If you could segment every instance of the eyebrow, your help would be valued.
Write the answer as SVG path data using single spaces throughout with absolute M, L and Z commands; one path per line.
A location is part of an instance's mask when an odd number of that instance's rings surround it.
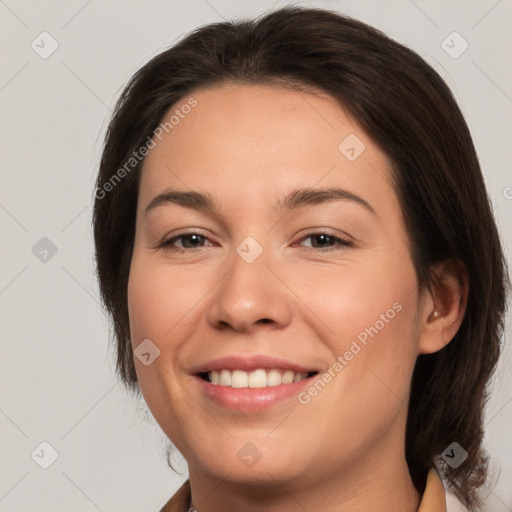
M 274 210 L 279 212 L 292 210 L 302 207 L 340 200 L 351 201 L 361 205 L 376 216 L 375 210 L 367 201 L 351 192 L 338 188 L 301 188 L 291 192 L 286 196 L 275 203 Z M 209 193 L 205 194 L 194 191 L 186 191 L 170 190 L 154 197 L 144 210 L 144 215 L 146 215 L 151 211 L 160 206 L 170 204 L 176 204 L 183 207 L 203 211 L 207 211 L 219 215 L 221 209 L 218 203 Z

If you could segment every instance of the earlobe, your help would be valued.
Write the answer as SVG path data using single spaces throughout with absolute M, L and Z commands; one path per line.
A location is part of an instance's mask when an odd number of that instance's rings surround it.
M 434 278 L 434 286 L 428 294 L 428 300 L 425 300 L 422 306 L 420 333 L 418 348 L 418 354 L 434 353 L 446 346 L 453 338 L 459 329 L 464 317 L 469 291 L 467 269 L 461 262 L 453 260 L 447 260 L 435 266 L 432 271 Z

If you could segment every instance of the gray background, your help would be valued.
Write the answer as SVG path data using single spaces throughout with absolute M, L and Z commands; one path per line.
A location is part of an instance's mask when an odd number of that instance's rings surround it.
M 1 343 L 0 374 L 0 512 L 39 511 L 157 511 L 186 477 L 186 464 L 177 457 L 181 478 L 165 466 L 165 437 L 144 407 L 131 401 L 114 376 L 108 324 L 100 306 L 94 274 L 91 223 L 92 193 L 103 137 L 113 104 L 131 74 L 184 33 L 204 23 L 255 15 L 290 2 L 215 0 L 125 2 L 92 0 L 52 1 L 0 0 L 0 32 L 2 36 L 0 94 L 1 157 L 0 218 L 2 238 L 0 286 Z M 389 1 L 325 1 L 299 2 L 337 10 L 374 25 L 427 59 L 451 86 L 471 128 L 509 260 L 512 232 L 511 118 L 512 108 L 512 0 L 450 1 L 403 0 Z M 501 360 L 486 413 L 486 445 L 493 459 L 494 481 L 486 492 L 488 512 L 512 511 L 512 442 L 509 428 L 512 421 L 511 349 L 509 343 Z M 459 53 L 464 41 L 447 37 L 455 30 L 470 44 L 466 51 L 454 59 L 444 50 Z M 47 470 L 39 466 L 51 463 L 51 450 L 40 442 L 49 442 L 59 456 Z M 40 56 L 54 44 L 45 31 L 59 44 L 57 50 L 45 59 Z

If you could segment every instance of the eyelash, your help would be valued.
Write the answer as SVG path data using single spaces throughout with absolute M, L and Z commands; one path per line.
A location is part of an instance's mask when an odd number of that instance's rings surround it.
M 352 247 L 353 243 L 351 242 L 327 233 L 321 232 L 314 232 L 303 237 L 298 241 L 301 242 L 311 237 L 326 236 L 338 245 L 325 248 L 306 247 L 307 250 L 313 252 L 329 252 L 335 250 L 342 250 L 346 247 Z M 203 247 L 193 248 L 181 248 L 171 245 L 177 240 L 185 238 L 189 238 L 193 236 L 197 236 L 202 239 L 208 240 L 208 237 L 202 235 L 196 232 L 189 232 L 180 234 L 162 242 L 157 248 L 167 251 L 172 251 L 182 253 L 193 251 L 204 248 Z

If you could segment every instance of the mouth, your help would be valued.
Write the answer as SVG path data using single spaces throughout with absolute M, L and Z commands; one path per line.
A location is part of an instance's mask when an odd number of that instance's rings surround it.
M 306 367 L 300 364 L 266 355 L 254 355 L 250 356 L 232 356 L 220 358 L 194 367 L 189 371 L 193 378 L 193 385 L 197 386 L 199 394 L 212 403 L 225 409 L 253 412 L 269 408 L 287 400 L 289 404 L 297 403 L 295 399 L 303 388 L 312 384 L 321 371 L 320 367 Z
M 223 368 L 223 369 L 197 373 L 197 376 L 204 381 L 216 386 L 228 387 L 236 389 L 249 388 L 262 388 L 273 387 L 301 382 L 318 374 L 318 371 L 302 372 L 297 372 L 292 370 L 280 368 L 259 368 L 251 371 L 247 371 L 240 369 L 233 369 Z

